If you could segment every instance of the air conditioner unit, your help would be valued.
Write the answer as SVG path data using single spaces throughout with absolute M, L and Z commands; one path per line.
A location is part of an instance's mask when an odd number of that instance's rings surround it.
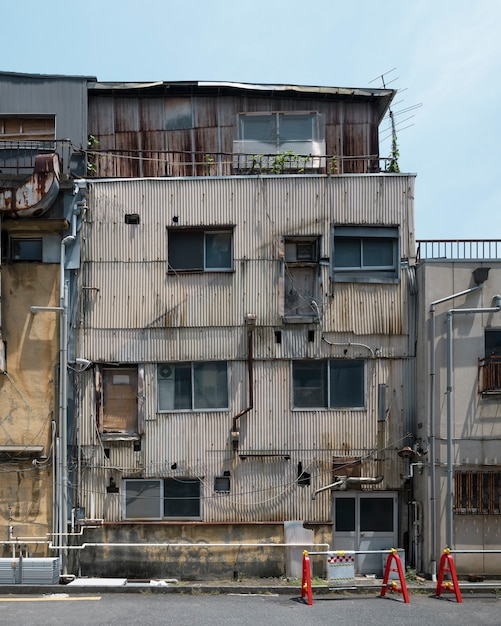
M 172 380 L 174 377 L 174 367 L 171 365 L 164 364 L 164 365 L 159 366 L 158 370 L 159 376 L 159 378 L 166 380 Z

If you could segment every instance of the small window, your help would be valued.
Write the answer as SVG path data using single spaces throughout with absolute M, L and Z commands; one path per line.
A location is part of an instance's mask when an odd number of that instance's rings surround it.
M 12 262 L 42 262 L 43 256 L 42 238 L 29 238 L 11 237 L 10 242 L 10 257 Z
M 214 480 L 214 491 L 218 493 L 230 493 L 230 475 L 225 475 L 223 476 L 216 476 Z
M 335 226 L 332 230 L 331 252 L 330 267 L 332 280 L 340 282 L 397 282 L 399 277 L 399 241 L 397 228 L 371 227 L 353 227 Z
M 159 364 L 157 368 L 158 398 L 158 411 L 207 410 L 228 410 L 228 378 L 226 362 L 195 362 L 193 363 Z
M 365 408 L 365 364 L 363 360 L 348 360 L 340 359 L 328 361 L 295 361 L 292 365 L 293 391 L 293 408 Z
M 319 237 L 287 237 L 283 239 L 285 261 L 284 265 L 283 310 L 283 316 L 286 321 L 295 322 L 309 322 L 319 318 L 318 294 L 319 272 Z
M 197 271 L 202 272 L 229 271 L 233 270 L 233 230 L 212 230 L 208 231 L 193 229 L 169 229 L 168 234 L 168 263 L 170 272 L 182 272 Z

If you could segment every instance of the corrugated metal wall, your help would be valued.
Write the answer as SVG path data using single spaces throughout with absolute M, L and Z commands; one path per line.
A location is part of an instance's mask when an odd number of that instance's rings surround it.
M 233 142 L 236 137 L 237 114 L 246 112 L 315 111 L 322 115 L 325 123 L 325 136 L 326 154 L 338 156 L 338 166 L 345 173 L 374 171 L 378 166 L 378 145 L 379 103 L 377 99 L 361 102 L 319 99 L 268 97 L 261 93 L 258 97 L 245 93 L 240 96 L 159 95 L 147 97 L 125 95 L 114 91 L 113 96 L 90 90 L 89 95 L 89 132 L 98 139 L 100 153 L 96 159 L 96 175 L 104 177 L 205 176 L 212 174 L 228 175 L 232 173 Z M 366 157 L 370 155 L 375 158 L 374 163 L 364 160 L 343 162 L 343 157 Z M 209 164 L 205 155 L 210 155 L 217 162 Z
M 331 482 L 333 457 L 363 457 L 362 475 L 375 476 L 382 467 L 386 478 L 379 488 L 399 488 L 404 470 L 395 452 L 402 447 L 409 368 L 408 272 L 402 272 L 399 285 L 335 283 L 333 296 L 329 296 L 328 264 L 322 264 L 322 314 L 319 324 L 283 325 L 278 314 L 277 284 L 279 275 L 278 238 L 284 235 L 320 235 L 323 260 L 328 258 L 331 223 L 400 225 L 402 258 L 413 254 L 412 217 L 413 176 L 355 176 L 342 178 L 308 177 L 105 181 L 89 183 L 88 210 L 83 226 L 83 261 L 80 329 L 78 335 L 79 355 L 92 361 L 145 363 L 145 430 L 140 450 L 134 450 L 133 441 L 101 442 L 97 432 L 93 376 L 91 370 L 81 374 L 82 502 L 88 517 L 121 519 L 120 497 L 105 492 L 111 475 L 119 486 L 123 477 L 199 476 L 203 481 L 203 521 L 269 521 L 289 519 L 327 520 L 331 516 L 329 491 L 311 500 L 312 491 Z M 366 408 L 361 410 L 291 410 L 291 363 L 292 358 L 366 358 Z M 229 362 L 230 411 L 158 413 L 155 362 L 223 359 Z M 176 215 L 179 225 L 233 224 L 235 271 L 231 273 L 167 274 L 167 229 Z M 242 319 L 247 312 L 257 313 L 257 328 L 254 334 L 254 408 L 239 419 L 240 437 L 238 454 L 231 446 L 232 417 L 247 406 L 247 332 Z M 214 493 L 214 477 L 230 471 L 231 493 Z M 378 388 L 386 385 L 386 420 L 378 425 Z M 298 486 L 298 464 L 311 475 L 310 486 Z M 139 213 L 140 225 L 125 225 L 125 213 Z M 383 430 L 384 452 L 378 450 L 378 428 Z M 275 330 L 282 331 L 282 343 L 276 343 Z M 313 342 L 308 340 L 307 330 L 314 330 Z

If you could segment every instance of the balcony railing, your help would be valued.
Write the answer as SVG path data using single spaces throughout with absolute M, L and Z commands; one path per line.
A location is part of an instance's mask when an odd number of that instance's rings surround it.
M 435 259 L 450 260 L 472 260 L 501 259 L 501 240 L 489 239 L 484 239 L 480 240 L 418 240 L 416 256 L 418 261 Z
M 491 355 L 479 360 L 479 392 L 486 394 L 501 394 L 501 355 Z
M 79 152 L 74 149 L 70 141 L 66 140 L 34 140 L 22 141 L 0 140 L 0 173 L 10 175 L 28 175 L 33 172 L 35 161 L 35 157 L 40 154 L 57 152 L 60 158 L 60 168 L 62 173 L 68 174 L 73 173 L 80 176 L 84 175 L 83 162 L 83 157 Z

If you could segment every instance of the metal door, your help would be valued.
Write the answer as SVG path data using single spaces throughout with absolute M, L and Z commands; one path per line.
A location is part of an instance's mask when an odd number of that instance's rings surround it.
M 397 503 L 397 494 L 389 492 L 346 492 L 342 493 L 334 492 L 333 497 L 333 550 L 381 550 L 396 547 L 398 542 Z M 357 555 L 355 566 L 358 574 L 375 574 L 380 577 L 383 572 L 383 560 L 380 554 Z

